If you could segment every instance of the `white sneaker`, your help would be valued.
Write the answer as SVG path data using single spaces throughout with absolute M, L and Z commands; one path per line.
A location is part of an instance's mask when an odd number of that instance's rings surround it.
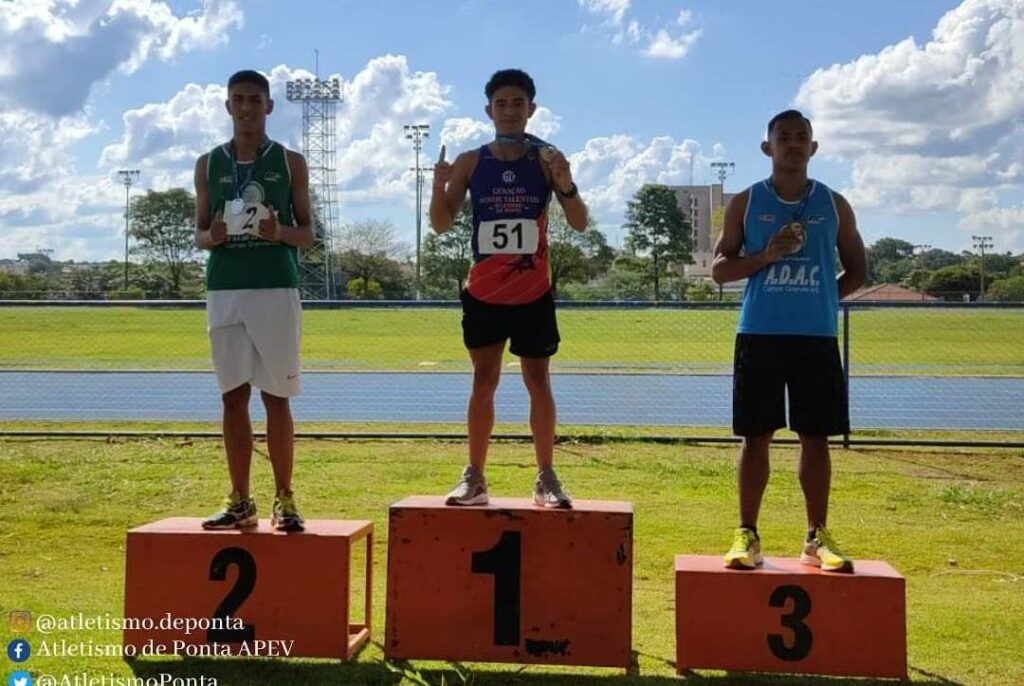
M 535 505 L 547 508 L 572 509 L 572 499 L 563 489 L 561 483 L 552 468 L 539 470 L 534 489 L 534 501 Z
M 487 505 L 489 499 L 486 480 L 480 470 L 471 465 L 467 465 L 463 470 L 460 480 L 455 487 L 446 497 L 445 504 L 451 506 Z

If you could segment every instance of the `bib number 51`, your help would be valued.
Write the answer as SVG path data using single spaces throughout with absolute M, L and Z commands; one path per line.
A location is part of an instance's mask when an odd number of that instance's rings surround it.
M 536 254 L 539 242 L 539 228 L 535 220 L 522 219 L 508 220 L 482 221 L 479 226 L 478 233 L 479 253 L 484 254 Z

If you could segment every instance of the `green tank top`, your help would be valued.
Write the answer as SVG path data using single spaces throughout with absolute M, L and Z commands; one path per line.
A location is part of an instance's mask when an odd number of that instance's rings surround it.
M 206 278 L 206 290 L 264 289 L 273 288 L 298 288 L 298 250 L 292 246 L 271 243 L 247 234 L 228 236 L 227 242 L 212 249 L 207 263 Z M 239 182 L 250 179 L 242 190 L 242 197 L 246 204 L 265 203 L 276 208 L 280 224 L 293 225 L 291 174 L 287 159 L 286 149 L 279 143 L 271 141 L 258 154 L 254 163 L 238 163 Z M 221 210 L 227 218 L 234 195 L 230 144 L 224 144 L 210 151 L 207 158 L 207 187 L 209 202 L 209 217 L 213 217 Z M 255 164 L 250 178 L 248 170 Z

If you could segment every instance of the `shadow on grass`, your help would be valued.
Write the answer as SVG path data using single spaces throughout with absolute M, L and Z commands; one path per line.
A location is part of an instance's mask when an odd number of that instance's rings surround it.
M 445 668 L 418 668 L 407 662 L 394 663 L 395 667 L 419 678 L 406 680 L 382 661 L 362 662 L 237 659 L 186 659 L 178 661 L 158 661 L 138 660 L 128 663 L 136 676 L 145 679 L 154 678 L 195 679 L 183 682 L 189 686 L 213 686 L 213 678 L 217 686 L 321 686 L 347 684 L 364 686 L 410 684 L 441 685 L 443 678 L 446 686 L 494 686 L 515 685 L 538 686 L 677 686 L 681 684 L 716 686 L 741 685 L 792 686 L 892 686 L 897 681 L 771 674 L 729 673 L 705 674 L 687 672 L 678 677 L 635 674 L 582 675 L 572 673 L 568 667 L 563 673 L 531 673 L 537 667 L 508 665 L 508 671 L 482 672 L 461 664 Z M 962 686 L 961 682 L 911 667 L 914 683 L 926 686 Z

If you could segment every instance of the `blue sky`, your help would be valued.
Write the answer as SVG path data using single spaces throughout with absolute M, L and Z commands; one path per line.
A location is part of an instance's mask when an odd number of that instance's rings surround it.
M 313 69 L 313 47 L 319 48 L 321 76 L 338 75 L 345 85 L 345 102 L 339 109 L 339 213 L 342 220 L 388 219 L 403 240 L 413 243 L 412 151 L 401 130 L 403 123 L 430 123 L 427 155 L 432 159 L 442 141 L 454 152 L 488 139 L 482 86 L 494 69 L 517 65 L 537 80 L 539 111 L 532 128 L 563 149 L 599 224 L 615 242 L 627 198 L 644 182 L 688 183 L 691 157 L 697 184 L 708 180 L 711 160 L 736 162 L 726 190 L 737 190 L 768 174 L 768 165 L 758 148 L 765 122 L 774 112 L 796 104 L 813 118 L 821 147 L 811 172 L 850 198 L 867 241 L 892 236 L 956 251 L 969 248 L 973 232 L 994 236 L 997 250 L 1024 250 L 1024 0 L 809 2 L 679 2 L 672 0 L 603 0 L 415 2 L 293 2 L 218 0 L 167 3 L 154 0 L 13 0 L 0 18 L 0 259 L 42 246 L 69 260 L 116 258 L 122 253 L 122 192 L 114 171 L 124 165 L 143 169 L 139 189 L 190 185 L 193 159 L 229 134 L 222 83 L 237 68 L 257 68 L 271 76 L 278 109 L 270 120 L 270 135 L 298 148 L 301 110 L 283 98 L 283 83 Z

